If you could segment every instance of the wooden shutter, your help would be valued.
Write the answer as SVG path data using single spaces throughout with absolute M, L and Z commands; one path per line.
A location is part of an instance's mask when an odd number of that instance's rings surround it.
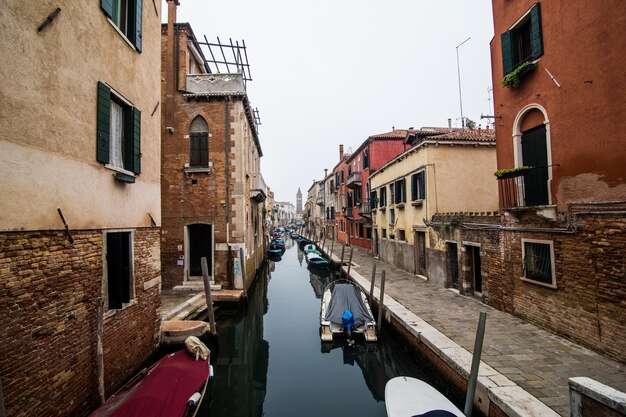
M 503 69 L 503 75 L 506 75 L 511 72 L 514 68 L 515 62 L 515 58 L 514 58 L 517 54 L 514 53 L 515 44 L 514 39 L 514 31 L 512 30 L 501 34 L 502 55 Z
M 540 3 L 536 3 L 530 10 L 531 27 L 531 33 L 532 51 L 533 59 L 536 59 L 543 55 L 542 27 L 541 22 Z
M 401 181 L 401 194 L 402 194 L 401 198 L 401 202 L 406 202 L 406 180 L 404 177 Z
M 417 175 L 419 175 L 419 182 L 418 180 L 419 186 L 419 191 L 420 191 L 419 195 L 421 199 L 425 199 L 426 197 L 426 190 L 425 173 L 421 172 Z
M 417 174 L 413 174 L 411 177 L 411 200 L 414 201 L 418 199 L 418 195 L 417 184 L 418 183 L 417 178 Z
M 97 89 L 97 127 L 96 150 L 96 160 L 105 164 L 109 163 L 110 117 L 110 88 L 101 82 L 98 82 Z
M 101 6 L 102 10 L 106 13 L 109 18 L 113 18 L 113 0 L 101 0 Z
M 140 53 L 142 50 L 142 0 L 136 0 L 135 17 L 134 24 L 133 43 L 136 48 Z
M 133 127 L 132 132 L 132 144 L 133 150 L 132 155 L 133 159 L 132 168 L 131 170 L 136 174 L 140 174 L 141 172 L 141 111 L 133 107 L 132 110 Z

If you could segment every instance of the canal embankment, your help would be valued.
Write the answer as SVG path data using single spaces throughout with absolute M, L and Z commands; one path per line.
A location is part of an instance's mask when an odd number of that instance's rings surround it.
M 452 290 L 436 286 L 428 281 L 374 259 L 368 251 L 354 247 L 345 247 L 337 244 L 333 246 L 332 261 L 340 265 L 343 250 L 342 271 L 358 284 L 366 294 L 370 294 L 373 263 L 377 263 L 376 282 L 374 289 L 374 307 L 379 307 L 381 271 L 385 269 L 384 321 L 401 333 L 409 344 L 431 360 L 461 390 L 465 391 L 470 370 L 475 333 L 480 310 L 488 312 L 487 324 L 474 406 L 486 415 L 503 415 L 524 417 L 570 415 L 570 399 L 569 378 L 586 377 L 622 392 L 626 391 L 626 366 L 506 313 L 494 309 L 475 299 L 463 296 Z M 327 256 L 331 245 L 323 245 Z

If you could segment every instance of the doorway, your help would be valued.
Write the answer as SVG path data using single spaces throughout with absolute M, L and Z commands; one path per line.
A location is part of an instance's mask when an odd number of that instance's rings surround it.
M 522 153 L 522 165 L 532 167 L 535 168 L 524 176 L 525 206 L 529 207 L 549 204 L 548 183 L 548 161 L 546 135 L 546 127 L 544 125 L 528 130 L 522 133 L 521 143 Z
M 481 268 L 480 247 L 478 246 L 467 246 L 466 248 L 471 270 L 474 295 L 478 296 L 482 296 L 482 272 Z
M 415 264 L 416 274 L 426 275 L 426 255 L 425 236 L 425 232 L 415 231 L 414 234 L 415 256 Z
M 187 226 L 187 260 L 186 264 L 188 273 L 186 274 L 189 278 L 196 277 L 202 277 L 201 258 L 206 256 L 209 277 L 212 277 L 213 273 L 213 226 L 206 224 L 193 224 Z
M 450 286 L 458 290 L 459 288 L 459 278 L 458 257 L 457 244 L 452 242 L 447 242 L 446 245 L 447 250 L 448 266 L 448 270 L 450 278 Z

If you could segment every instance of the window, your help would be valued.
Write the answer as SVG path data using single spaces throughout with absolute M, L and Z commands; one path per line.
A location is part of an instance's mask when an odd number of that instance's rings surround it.
M 338 186 L 340 182 L 339 179 L 339 174 L 337 171 L 335 174 L 335 184 L 337 184 L 337 186 Z
M 398 180 L 393 184 L 395 192 L 395 199 L 394 204 L 398 204 L 406 202 L 406 181 L 403 177 L 402 179 Z
M 425 199 L 426 195 L 425 180 L 425 171 L 421 171 L 411 176 L 411 201 L 421 200 Z
M 353 207 L 353 200 L 352 193 L 348 193 L 347 196 L 347 208 L 350 209 Z
M 376 192 L 375 190 L 370 192 L 370 204 L 372 209 L 375 209 L 377 206 L 377 190 Z
M 400 241 L 404 241 L 406 240 L 405 235 L 405 230 L 401 229 L 398 229 L 398 240 Z
M 206 121 L 201 116 L 197 116 L 192 122 L 190 128 L 190 167 L 195 168 L 208 168 L 208 126 Z
M 372 231 L 371 227 L 366 227 L 365 230 L 366 234 L 366 238 L 369 240 L 371 240 L 372 235 Z
M 120 309 L 134 297 L 133 259 L 132 248 L 132 235 L 130 231 L 123 232 L 105 232 L 105 258 L 106 272 L 107 294 L 107 309 Z
M 391 226 L 395 225 L 395 219 L 396 221 L 395 214 L 395 209 L 391 208 L 389 214 L 389 225 Z
M 541 21 L 540 4 L 536 3 L 520 21 L 519 23 L 508 31 L 501 34 L 503 69 L 504 75 L 508 74 L 524 62 L 528 62 L 539 58 L 543 53 L 542 28 Z
M 346 171 L 342 170 L 341 173 L 341 184 L 344 184 L 345 182 L 345 176 L 344 172 Z
M 356 206 L 360 206 L 362 198 L 362 189 L 359 187 L 357 187 L 354 191 L 354 205 Z
M 391 205 L 395 204 L 396 199 L 395 198 L 395 184 L 393 183 L 392 182 L 389 186 L 390 199 L 389 200 Z
M 142 48 L 142 0 L 101 0 L 101 8 L 122 33 L 139 52 Z
M 556 288 L 554 272 L 554 258 L 553 243 L 550 241 L 544 241 L 528 239 L 522 239 L 523 274 L 523 278 L 527 280 L 547 285 Z
M 379 203 L 380 203 L 379 207 L 385 207 L 386 205 L 386 187 L 381 187 L 380 190 L 380 198 Z
M 100 162 L 115 168 L 125 170 L 136 174 L 140 173 L 141 154 L 140 143 L 141 113 L 140 111 L 114 92 L 105 84 L 98 81 L 97 110 L 97 152 L 96 159 Z
M 382 231 L 382 238 L 387 238 L 387 230 L 383 228 Z
M 369 169 L 369 154 L 367 149 L 366 149 L 363 154 L 363 170 Z
M 363 223 L 358 223 L 358 234 L 359 238 L 363 238 L 364 236 L 364 230 Z

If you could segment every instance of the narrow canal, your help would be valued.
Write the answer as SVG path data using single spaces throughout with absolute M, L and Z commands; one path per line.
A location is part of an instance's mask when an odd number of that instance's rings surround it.
M 446 386 L 436 374 L 427 371 L 424 360 L 406 352 L 401 342 L 384 330 L 376 343 L 359 342 L 350 348 L 344 343 L 322 343 L 319 334 L 319 318 L 321 298 L 324 288 L 335 276 L 331 273 L 308 269 L 303 253 L 291 239 L 287 238 L 285 254 L 279 262 L 268 262 L 265 272 L 260 275 L 249 293 L 247 306 L 231 313 L 220 310 L 218 317 L 218 344 L 213 346 L 212 359 L 215 375 L 199 414 L 212 417 L 349 416 L 386 417 L 384 398 L 385 383 L 392 377 L 403 375 L 418 377 L 446 390 Z

